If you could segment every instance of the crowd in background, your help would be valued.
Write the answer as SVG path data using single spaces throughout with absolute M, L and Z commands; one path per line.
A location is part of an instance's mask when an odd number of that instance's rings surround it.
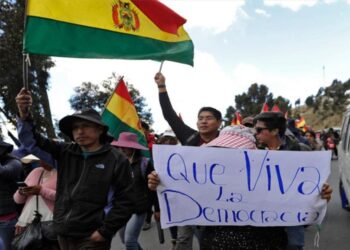
M 154 170 L 152 157 L 144 154 L 148 149 L 151 153 L 153 144 L 201 146 L 295 151 L 310 150 L 333 150 L 333 159 L 337 159 L 338 132 L 331 129 L 322 132 L 304 131 L 296 128 L 294 119 L 286 119 L 281 112 L 264 112 L 255 116 L 246 117 L 240 125 L 222 128 L 222 117 L 220 111 L 211 107 L 204 107 L 199 110 L 197 120 L 197 130 L 185 124 L 173 109 L 166 89 L 165 78 L 161 73 L 157 73 L 155 79 L 159 92 L 159 99 L 163 114 L 170 128 L 159 135 L 153 133 L 149 125 L 143 122 L 142 126 L 148 145 L 141 145 L 134 132 L 121 132 L 118 138 L 112 138 L 108 132 L 108 128 L 101 120 L 101 116 L 92 109 L 83 110 L 67 116 L 60 120 L 59 125 L 61 132 L 71 139 L 71 142 L 60 142 L 46 138 L 36 132 L 35 124 L 29 112 L 32 102 L 31 94 L 23 88 L 16 98 L 19 112 L 18 123 L 18 134 L 21 145 L 20 150 L 13 150 L 11 145 L 1 142 L 0 149 L 0 249 L 17 249 L 13 242 L 22 238 L 36 217 L 52 233 L 51 237 L 45 234 L 39 245 L 29 246 L 25 249 L 60 249 L 64 250 L 87 249 L 110 249 L 112 239 L 118 231 L 126 250 L 142 249 L 139 239 L 142 230 L 148 230 L 152 225 L 152 214 L 158 222 L 161 214 L 155 189 L 161 181 Z M 194 226 L 170 227 L 172 248 L 177 250 L 192 249 L 194 236 L 198 238 L 202 249 L 304 249 L 304 227 L 271 228 L 245 226 L 235 227 L 202 227 Z M 329 201 L 332 191 L 326 182 L 320 196 Z

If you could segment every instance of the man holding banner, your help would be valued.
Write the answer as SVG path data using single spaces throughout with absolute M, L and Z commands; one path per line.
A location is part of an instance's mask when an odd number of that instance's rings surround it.
M 320 194 L 323 199 L 329 199 L 331 190 L 327 184 L 322 186 L 329 174 L 330 156 L 327 152 L 320 152 L 316 155 L 305 152 L 285 152 L 249 150 L 235 150 L 211 148 L 178 147 L 174 148 L 157 146 L 154 151 L 155 167 L 162 181 L 158 189 L 163 227 L 178 225 L 219 225 L 225 226 L 234 225 L 235 231 L 240 230 L 238 226 L 250 225 L 258 229 L 248 231 L 240 236 L 225 240 L 212 241 L 213 244 L 225 245 L 225 249 L 255 249 L 247 240 L 244 244 L 240 239 L 254 236 L 260 246 L 273 242 L 279 237 L 282 241 L 274 247 L 261 248 L 257 249 L 285 249 L 286 237 L 283 227 L 321 223 L 326 211 L 326 203 L 320 199 Z M 222 133 L 227 135 L 224 139 L 221 134 L 218 138 L 223 143 L 211 146 L 228 147 L 233 145 L 237 148 L 241 145 L 244 137 L 235 130 L 228 137 L 225 128 Z M 156 175 L 149 175 L 149 187 L 154 188 L 160 183 Z M 268 234 L 274 228 L 281 236 Z M 259 131 L 269 130 L 266 127 L 257 127 Z M 274 129 L 273 134 L 279 133 L 278 129 Z M 217 141 L 213 140 L 209 145 Z M 233 231 L 228 233 L 234 235 Z
M 160 72 L 155 75 L 155 81 L 158 87 L 160 104 L 164 117 L 174 132 L 176 136 L 182 145 L 197 146 L 207 143 L 216 138 L 219 134 L 218 130 L 222 122 L 222 117 L 221 112 L 211 107 L 204 107 L 199 110 L 198 114 L 197 125 L 198 131 L 195 130 L 186 125 L 181 118 L 177 115 L 172 106 L 168 95 L 165 83 L 165 76 Z M 178 241 L 176 247 L 177 250 L 185 250 L 192 249 L 192 242 L 194 231 L 192 226 L 188 226 L 178 228 Z M 200 237 L 200 232 L 196 232 L 199 239 Z
M 258 145 L 263 145 L 264 149 L 273 150 L 296 151 L 302 151 L 302 147 L 301 147 L 299 142 L 285 135 L 286 127 L 286 120 L 284 114 L 280 112 L 263 112 L 258 115 L 254 118 L 255 125 L 256 137 L 258 141 Z M 304 226 L 296 226 L 294 227 L 287 227 L 286 231 L 288 235 L 288 250 L 302 250 L 304 246 Z M 329 201 L 331 197 L 332 190 L 329 184 L 325 183 L 322 188 L 322 198 Z

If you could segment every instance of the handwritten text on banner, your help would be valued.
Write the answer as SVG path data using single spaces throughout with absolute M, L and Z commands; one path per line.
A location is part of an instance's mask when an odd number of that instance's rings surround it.
M 320 192 L 330 173 L 331 154 L 327 151 L 311 152 L 274 151 L 229 149 L 223 148 L 154 145 L 153 150 L 155 168 L 161 180 L 158 190 L 158 194 L 161 211 L 161 223 L 163 228 L 176 225 L 242 225 L 265 226 L 281 226 L 304 225 L 322 223 L 326 210 L 326 201 L 320 198 Z

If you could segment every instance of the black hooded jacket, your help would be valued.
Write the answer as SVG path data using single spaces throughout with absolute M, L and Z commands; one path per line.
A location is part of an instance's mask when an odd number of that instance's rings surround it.
M 32 131 L 36 140 L 37 146 L 50 153 L 57 160 L 58 170 L 58 175 L 55 206 L 54 211 L 54 223 L 56 231 L 59 235 L 77 238 L 89 237 L 96 229 L 107 239 L 111 239 L 116 232 L 128 221 L 132 213 L 134 205 L 134 193 L 131 186 L 132 182 L 130 171 L 129 163 L 126 157 L 116 149 L 108 144 L 104 144 L 101 149 L 88 155 L 84 155 L 79 145 L 72 143 L 61 143 L 46 139 L 35 132 L 31 123 L 19 119 L 17 129 L 21 140 L 21 135 Z
M 190 127 L 183 122 L 179 117 L 174 110 L 172 106 L 167 92 L 162 92 L 164 93 L 159 93 L 159 98 L 160 104 L 164 118 L 168 123 L 171 128 L 174 132 L 177 138 L 181 143 L 182 145 L 191 146 L 200 146 L 201 142 L 201 140 L 199 132 Z M 217 137 L 219 134 L 219 132 L 217 132 Z
M 20 161 L 8 153 L 12 152 L 13 146 L 0 140 L 0 216 L 8 214 L 17 212 L 17 207 L 13 199 L 13 195 L 17 189 L 16 182 L 21 180 L 23 178 L 23 174 L 22 165 Z

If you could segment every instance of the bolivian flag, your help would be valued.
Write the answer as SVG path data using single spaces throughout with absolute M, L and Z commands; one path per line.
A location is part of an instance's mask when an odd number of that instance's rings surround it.
M 193 43 L 182 25 L 187 21 L 157 0 L 28 0 L 27 15 L 24 39 L 24 51 L 28 53 L 67 57 L 92 58 L 150 59 L 159 61 L 168 60 L 193 65 Z
M 135 133 L 138 137 L 138 141 L 142 146 L 148 147 L 145 136 L 142 129 L 140 121 L 135 106 L 133 102 L 126 86 L 122 78 L 118 83 L 113 93 L 109 99 L 107 103 L 104 111 L 102 114 L 102 120 L 105 124 L 109 126 L 109 133 L 116 139 L 118 139 L 120 132 L 130 132 Z

